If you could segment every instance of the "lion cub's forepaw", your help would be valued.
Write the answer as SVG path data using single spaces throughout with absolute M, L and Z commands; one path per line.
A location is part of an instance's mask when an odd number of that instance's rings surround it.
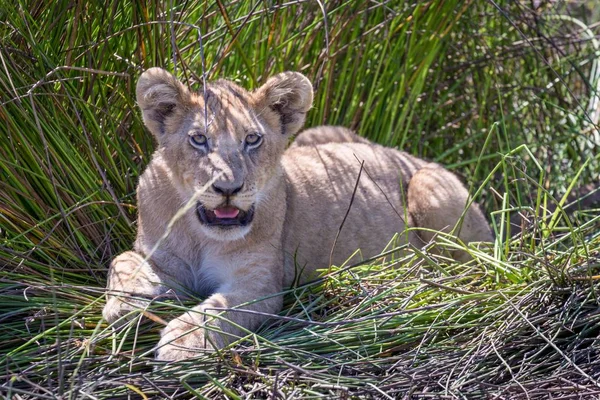
M 110 296 L 106 304 L 103 309 L 102 314 L 104 319 L 111 324 L 122 325 L 126 322 L 134 317 L 138 313 L 132 312 L 136 310 L 143 310 L 147 307 L 149 302 L 146 300 L 127 297 L 123 298 L 116 296 Z M 125 318 L 121 317 L 128 316 Z
M 158 344 L 155 354 L 157 360 L 166 361 L 175 361 L 189 358 L 200 355 L 203 352 L 210 351 L 215 349 L 206 335 L 206 331 L 202 323 L 196 322 L 188 313 L 184 315 L 171 321 L 163 330 L 161 334 L 161 339 Z

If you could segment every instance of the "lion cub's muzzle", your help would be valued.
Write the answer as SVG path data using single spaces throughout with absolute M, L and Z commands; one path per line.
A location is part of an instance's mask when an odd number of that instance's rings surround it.
M 198 203 L 196 211 L 201 222 L 206 225 L 211 226 L 217 226 L 227 228 L 227 227 L 246 226 L 252 222 L 254 214 L 254 205 L 246 211 L 239 209 L 235 206 L 229 205 L 220 206 L 212 210 L 207 209 L 202 203 Z
M 196 210 L 201 223 L 207 226 L 213 226 L 225 228 L 242 227 L 249 225 L 252 222 L 254 214 L 254 204 L 249 207 L 237 203 L 236 198 L 241 195 L 244 197 L 241 193 L 243 187 L 243 183 L 217 181 L 212 186 L 212 192 L 221 198 L 221 203 L 206 203 L 199 200 Z

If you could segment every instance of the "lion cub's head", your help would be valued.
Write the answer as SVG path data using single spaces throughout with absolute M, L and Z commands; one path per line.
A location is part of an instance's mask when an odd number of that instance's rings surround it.
M 298 132 L 304 122 L 306 113 L 312 105 L 313 95 L 311 82 L 300 73 L 288 72 L 276 75 L 255 91 L 249 92 L 230 81 L 220 80 L 210 83 L 199 93 L 193 93 L 172 75 L 161 68 L 151 68 L 142 74 L 137 85 L 137 100 L 142 111 L 145 124 L 158 140 L 160 154 L 171 173 L 173 182 L 186 202 L 205 185 L 215 179 L 208 189 L 199 196 L 196 212 L 200 229 L 212 238 L 223 240 L 231 240 L 241 238 L 250 230 L 255 208 L 279 172 L 279 163 L 290 137 Z

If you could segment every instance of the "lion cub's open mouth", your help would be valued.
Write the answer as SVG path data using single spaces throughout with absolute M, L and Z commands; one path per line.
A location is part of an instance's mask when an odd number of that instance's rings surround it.
M 210 210 L 200 203 L 198 203 L 197 212 L 199 218 L 201 222 L 207 225 L 212 226 L 232 227 L 237 226 L 246 226 L 252 221 L 254 213 L 254 205 L 247 212 L 230 205 L 218 207 L 213 210 Z

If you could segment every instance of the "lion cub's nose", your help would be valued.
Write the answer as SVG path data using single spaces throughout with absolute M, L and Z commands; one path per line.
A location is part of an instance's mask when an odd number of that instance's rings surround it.
M 213 189 L 216 193 L 222 194 L 224 196 L 232 196 L 236 194 L 242 190 L 243 184 L 239 185 L 237 183 L 217 182 L 212 185 Z

